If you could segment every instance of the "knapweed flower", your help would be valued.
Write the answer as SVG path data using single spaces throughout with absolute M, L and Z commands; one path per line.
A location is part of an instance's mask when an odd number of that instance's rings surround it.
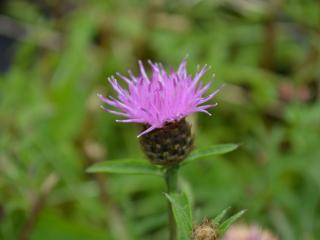
M 244 225 L 233 225 L 226 233 L 223 239 L 224 240 L 277 240 L 278 238 L 273 235 L 270 231 L 263 229 L 255 225 L 248 225 L 250 226 Z
M 199 225 L 197 225 L 193 227 L 192 236 L 192 240 L 216 240 L 218 239 L 218 235 L 217 230 L 215 225 L 207 219 L 206 219 Z
M 144 126 L 143 130 L 138 136 L 147 155 L 154 163 L 160 164 L 164 164 L 170 160 L 170 164 L 180 162 L 191 151 L 192 141 L 190 126 L 186 123 L 185 118 L 195 112 L 203 112 L 212 115 L 206 110 L 215 106 L 218 104 L 205 104 L 217 94 L 220 88 L 205 97 L 204 95 L 211 85 L 211 81 L 204 85 L 199 81 L 207 71 L 209 67 L 205 66 L 198 70 L 194 76 L 188 74 L 186 67 L 186 59 L 184 59 L 180 65 L 177 71 L 165 71 L 164 67 L 160 64 L 149 62 L 151 69 L 151 75 L 148 76 L 141 61 L 139 60 L 140 74 L 136 77 L 129 70 L 129 78 L 118 73 L 116 75 L 127 84 L 127 89 L 123 88 L 118 82 L 114 75 L 108 80 L 118 95 L 118 98 L 111 97 L 107 98 L 98 93 L 98 97 L 104 102 L 118 111 L 102 106 L 105 111 L 122 116 L 126 119 L 116 121 L 128 123 L 140 123 Z

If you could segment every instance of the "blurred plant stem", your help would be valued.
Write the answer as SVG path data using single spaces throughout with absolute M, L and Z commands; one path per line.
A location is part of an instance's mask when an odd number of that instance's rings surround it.
M 272 0 L 270 3 L 268 15 L 265 21 L 264 26 L 264 39 L 262 61 L 262 67 L 268 70 L 270 70 L 274 69 L 275 65 L 276 53 L 276 46 L 278 35 L 278 20 L 277 18 L 282 8 L 282 1 L 280 0 Z
M 108 226 L 111 232 L 114 239 L 129 240 L 129 237 L 123 220 L 119 209 L 112 200 L 107 190 L 106 178 L 101 174 L 94 174 L 94 179 L 98 187 L 100 194 L 100 199 L 103 205 L 105 206 L 107 214 L 107 220 Z M 89 160 L 88 162 L 93 163 L 96 161 Z
M 103 174 L 96 173 L 92 175 L 98 188 L 100 200 L 106 210 L 106 219 L 108 227 L 114 239 L 119 240 L 130 240 L 121 212 L 114 202 L 108 190 L 107 179 Z M 95 108 L 91 109 L 89 108 L 91 107 L 90 102 L 93 98 L 89 98 L 88 103 L 89 107 L 81 134 L 78 139 L 79 150 L 82 154 L 86 165 L 91 165 L 96 163 L 102 161 L 107 158 L 106 155 L 105 148 L 98 143 L 92 140 L 90 134 L 95 123 L 94 114 L 93 114 L 96 110 Z
M 47 199 L 50 193 L 56 185 L 59 179 L 57 175 L 53 173 L 51 173 L 44 181 L 43 183 L 39 194 L 35 199 L 32 205 L 29 216 L 24 224 L 20 233 L 19 240 L 25 240 L 30 239 L 30 235 L 39 216 L 45 205 Z
M 108 227 L 114 239 L 128 240 L 129 239 L 127 231 L 123 220 L 120 212 L 118 208 L 114 203 L 107 189 L 106 179 L 104 175 L 100 174 L 94 174 L 93 176 L 99 190 L 99 194 L 101 203 L 103 204 L 106 210 L 107 221 Z M 87 142 L 83 142 L 81 148 L 82 152 L 85 157 L 86 164 L 90 165 L 99 162 L 99 161 L 92 156 L 86 149 Z
M 178 174 L 179 166 L 170 166 L 166 169 L 165 176 L 165 180 L 167 189 L 167 193 L 169 194 L 177 192 L 177 178 Z M 176 224 L 175 221 L 171 204 L 169 200 L 168 201 L 168 212 L 169 228 L 170 240 L 176 240 L 177 234 Z

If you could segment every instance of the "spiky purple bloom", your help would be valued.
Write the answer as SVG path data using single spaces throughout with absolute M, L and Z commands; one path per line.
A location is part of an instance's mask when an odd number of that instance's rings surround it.
M 116 78 L 113 75 L 109 80 L 113 88 L 118 93 L 118 99 L 111 97 L 107 98 L 98 93 L 98 95 L 101 100 L 111 106 L 118 109 L 120 111 L 115 111 L 108 108 L 102 107 L 105 111 L 125 117 L 125 120 L 116 120 L 119 122 L 133 122 L 146 124 L 148 128 L 139 134 L 138 137 L 150 132 L 155 129 L 163 127 L 167 123 L 178 121 L 195 112 L 203 112 L 212 115 L 206 110 L 215 106 L 218 104 L 205 104 L 217 94 L 220 88 L 216 90 L 204 98 L 203 94 L 210 88 L 211 81 L 204 86 L 200 81 L 201 77 L 207 72 L 208 68 L 206 65 L 201 69 L 197 71 L 194 77 L 188 74 L 186 67 L 186 59 L 184 59 L 176 72 L 172 70 L 170 72 L 166 72 L 162 65 L 149 61 L 152 73 L 150 78 L 146 73 L 145 69 L 141 61 L 139 61 L 140 75 L 135 76 L 129 70 L 129 78 L 117 73 L 118 77 L 127 83 L 128 87 L 127 90 L 120 86 Z

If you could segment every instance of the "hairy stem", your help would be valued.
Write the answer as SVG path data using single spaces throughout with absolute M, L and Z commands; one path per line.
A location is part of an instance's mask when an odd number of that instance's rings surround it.
M 170 194 L 176 192 L 177 192 L 177 182 L 178 166 L 171 166 L 166 169 L 165 178 L 167 189 L 167 193 Z M 173 213 L 171 204 L 169 200 L 168 201 L 168 206 L 169 228 L 170 240 L 176 240 L 177 236 L 177 232 L 176 225 Z

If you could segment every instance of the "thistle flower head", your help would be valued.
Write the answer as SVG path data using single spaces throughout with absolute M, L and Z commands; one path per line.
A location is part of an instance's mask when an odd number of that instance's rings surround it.
M 216 104 L 205 104 L 217 94 L 220 88 L 208 95 L 204 96 L 205 92 L 209 89 L 211 82 L 204 85 L 200 82 L 201 77 L 208 71 L 207 65 L 198 70 L 194 76 L 188 74 L 186 67 L 186 59 L 184 59 L 176 71 L 167 72 L 161 64 L 149 62 L 152 74 L 148 76 L 142 63 L 139 60 L 140 74 L 136 77 L 129 71 L 129 78 L 118 73 L 117 76 L 127 84 L 127 89 L 123 88 L 118 82 L 116 78 L 112 76 L 109 80 L 113 88 L 118 93 L 118 98 L 111 97 L 107 98 L 98 93 L 98 96 L 103 102 L 114 108 L 119 109 L 116 111 L 105 107 L 101 107 L 108 112 L 125 117 L 126 119 L 116 121 L 121 122 L 131 122 L 142 123 L 148 127 L 137 136 L 139 137 L 150 132 L 155 129 L 164 127 L 167 123 L 179 121 L 195 112 L 203 112 L 212 115 L 206 110 L 216 106 Z

